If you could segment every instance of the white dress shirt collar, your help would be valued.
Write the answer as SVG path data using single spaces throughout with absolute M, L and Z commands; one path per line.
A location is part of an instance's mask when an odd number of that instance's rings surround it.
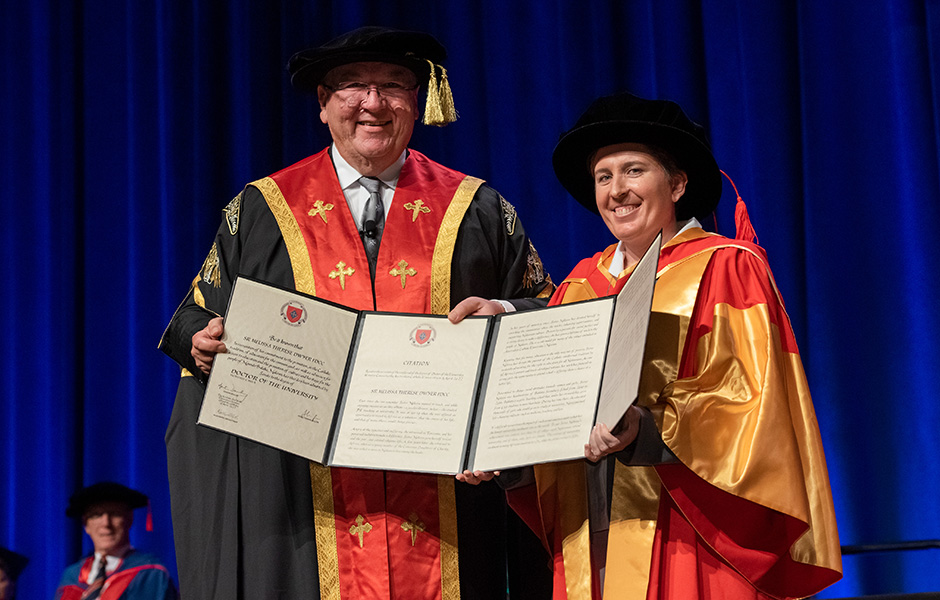
M 363 176 L 345 160 L 336 149 L 334 144 L 331 149 L 331 156 L 338 179 L 351 214 L 356 222 L 357 228 L 362 229 L 362 213 L 370 193 L 358 181 Z M 380 186 L 380 192 L 382 199 L 386 218 L 388 217 L 394 197 L 395 190 L 407 155 L 406 149 L 397 160 L 377 177 L 384 185 Z
M 357 183 L 362 174 L 360 173 L 345 160 L 333 144 L 331 148 L 331 156 L 340 185 L 343 190 L 347 190 L 352 184 Z M 392 189 L 396 187 L 404 163 L 407 156 L 407 150 L 405 150 L 398 159 L 377 177 L 387 186 Z
M 121 563 L 123 559 L 131 550 L 131 546 L 125 546 L 125 547 L 107 555 L 105 558 L 106 564 L 106 574 L 112 573 Z M 102 552 L 95 552 L 93 565 L 88 577 L 88 582 L 94 582 L 101 567 Z
M 622 247 L 622 242 L 618 242 L 617 247 L 611 261 L 609 273 L 617 278 L 623 271 L 625 267 L 624 262 L 624 255 Z M 676 235 L 681 233 L 688 229 L 695 227 L 701 228 L 701 223 L 694 217 L 686 221 L 681 221 L 677 222 L 679 229 Z M 670 240 L 664 240 L 663 243 L 664 244 Z

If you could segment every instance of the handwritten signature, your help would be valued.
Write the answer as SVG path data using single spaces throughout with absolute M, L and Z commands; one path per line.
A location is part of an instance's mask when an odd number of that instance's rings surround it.
M 299 418 L 310 421 L 314 423 L 320 423 L 320 420 L 317 414 L 313 414 L 308 410 L 304 410 L 302 414 L 298 415 Z

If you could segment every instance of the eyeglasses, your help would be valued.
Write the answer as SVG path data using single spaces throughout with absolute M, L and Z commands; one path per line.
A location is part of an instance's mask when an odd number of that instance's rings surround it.
M 390 100 L 400 100 L 405 98 L 419 86 L 407 86 L 398 82 L 388 82 L 380 84 L 369 84 L 357 81 L 345 81 L 333 86 L 322 84 L 325 88 L 337 94 L 347 105 L 356 106 L 362 103 L 366 98 L 370 91 L 374 91 L 378 96 Z

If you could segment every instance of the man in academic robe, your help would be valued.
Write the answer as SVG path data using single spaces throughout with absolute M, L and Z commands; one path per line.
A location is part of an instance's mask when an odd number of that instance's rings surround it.
M 25 556 L 3 547 L 0 547 L 0 600 L 15 600 L 16 594 L 16 584 L 20 575 L 30 560 Z
M 93 553 L 66 568 L 62 576 L 55 596 L 56 600 L 175 600 L 178 596 L 168 571 L 154 555 L 138 551 L 131 546 L 129 538 L 134 509 L 148 506 L 147 495 L 114 482 L 100 482 L 80 490 L 71 496 L 65 515 L 80 520 L 93 545 Z
M 328 126 L 334 143 L 322 151 L 244 188 L 225 209 L 223 221 L 208 256 L 160 342 L 160 348 L 181 365 L 183 375 L 166 437 L 175 539 L 182 594 L 189 599 L 282 598 L 371 598 L 421 600 L 506 597 L 507 512 L 502 494 L 495 486 L 476 488 L 456 483 L 453 477 L 325 467 L 253 442 L 195 426 L 205 380 L 215 354 L 224 350 L 222 317 L 236 276 L 241 274 L 358 309 L 444 314 L 465 297 L 461 314 L 488 314 L 545 305 L 554 288 L 511 205 L 484 182 L 449 169 L 408 148 L 418 110 L 418 89 L 428 88 L 424 123 L 443 124 L 455 118 L 440 45 L 431 35 L 366 26 L 291 58 L 288 66 L 295 88 L 316 93 L 322 122 Z M 548 581 L 547 561 L 537 562 L 527 575 L 543 570 Z M 538 591 L 540 584 L 527 581 L 524 587 Z

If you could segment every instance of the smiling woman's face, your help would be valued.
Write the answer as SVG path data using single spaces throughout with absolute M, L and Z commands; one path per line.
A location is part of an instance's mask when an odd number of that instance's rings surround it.
M 684 171 L 670 177 L 660 162 L 641 144 L 629 143 L 602 147 L 595 155 L 592 166 L 596 205 L 602 218 L 614 236 L 625 244 L 628 250 L 643 251 L 662 229 L 665 241 L 674 236 L 677 230 L 675 211 L 675 202 L 684 194 L 687 178 Z
M 321 121 L 329 126 L 330 132 L 337 149 L 345 160 L 363 175 L 376 176 L 397 160 L 409 143 L 418 114 L 416 89 L 401 97 L 388 97 L 372 90 L 357 104 L 349 104 L 340 93 L 329 90 L 341 83 L 353 81 L 378 86 L 394 82 L 410 89 L 415 86 L 415 74 L 406 68 L 395 64 L 372 62 L 345 64 L 330 71 L 318 89 Z

